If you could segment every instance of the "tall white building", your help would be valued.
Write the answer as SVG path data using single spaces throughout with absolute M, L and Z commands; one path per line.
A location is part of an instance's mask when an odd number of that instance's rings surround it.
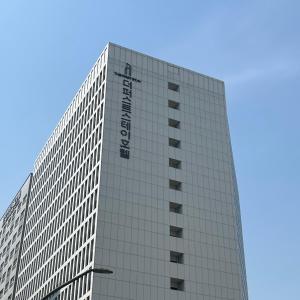
M 88 273 L 52 295 L 50 299 L 153 300 L 186 299 L 219 300 L 247 300 L 247 291 L 238 195 L 228 126 L 223 82 L 117 45 L 109 42 L 76 95 L 35 162 L 32 187 L 18 279 L 16 300 L 41 299 L 65 282 L 92 268 L 107 268 L 113 270 L 113 274 Z
M 14 299 L 16 288 L 22 246 L 28 203 L 32 175 L 30 174 L 27 178 L 24 183 L 3 215 L 0 220 L 0 300 L 10 300 Z

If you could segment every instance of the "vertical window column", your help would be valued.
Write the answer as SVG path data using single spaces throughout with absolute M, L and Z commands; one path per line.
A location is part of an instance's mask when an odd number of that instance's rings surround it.
M 170 277 L 170 289 L 178 291 L 184 291 L 184 279 Z M 176 251 L 170 250 L 170 263 L 183 264 L 184 262 L 184 253 Z M 182 214 L 183 210 L 182 204 L 173 201 L 169 201 L 169 213 Z M 175 226 L 170 224 L 169 233 L 171 237 L 179 238 L 183 238 L 183 228 Z M 178 169 L 175 171 L 182 169 L 182 161 L 171 157 L 169 157 L 168 166 L 171 168 Z M 169 178 L 169 188 L 175 191 L 182 191 L 182 182 Z M 168 142 L 169 147 L 180 149 L 181 147 L 181 141 L 173 137 L 169 137 Z M 168 99 L 168 109 L 173 111 L 175 110 L 180 111 L 180 102 L 173 100 Z M 180 120 L 168 118 L 168 126 L 173 128 L 176 130 L 180 130 L 181 126 Z M 177 83 L 168 82 L 168 89 L 174 92 L 180 93 L 180 87 Z

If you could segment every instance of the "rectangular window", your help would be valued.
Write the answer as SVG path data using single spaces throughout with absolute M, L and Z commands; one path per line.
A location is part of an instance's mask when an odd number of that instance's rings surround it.
M 177 203 L 173 202 L 169 202 L 169 208 L 170 212 L 179 213 L 177 214 L 182 214 L 182 204 Z
M 171 91 L 179 92 L 179 85 L 171 82 L 168 82 L 168 89 L 173 90 Z
M 177 169 L 181 169 L 181 161 L 175 159 L 169 158 L 169 166 Z
M 169 188 L 172 189 L 179 191 L 183 190 L 182 189 L 182 183 L 178 181 L 174 180 L 171 180 L 170 178 L 169 183 Z
M 180 121 L 174 119 L 170 119 L 169 117 L 168 121 L 168 125 L 171 127 L 179 129 L 180 127 Z
M 183 228 L 178 227 L 174 226 L 170 226 L 170 236 L 178 238 L 183 238 Z
M 184 291 L 184 280 L 182 279 L 174 278 L 170 278 L 170 289 L 174 290 L 183 291 Z
M 179 252 L 171 251 L 170 252 L 170 262 L 181 264 L 185 263 L 184 262 L 184 254 Z
M 180 147 L 181 142 L 178 140 L 173 138 L 169 138 L 169 146 L 177 148 L 181 148 Z
M 179 102 L 174 101 L 172 100 L 168 100 L 168 107 L 174 109 L 179 110 L 179 104 L 180 106 Z

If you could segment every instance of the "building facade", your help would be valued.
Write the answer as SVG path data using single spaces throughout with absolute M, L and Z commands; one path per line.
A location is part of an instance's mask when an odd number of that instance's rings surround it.
M 16 299 L 41 299 L 65 282 L 92 268 L 107 268 L 114 271 L 111 275 L 88 273 L 48 298 L 55 299 L 148 300 L 161 299 L 248 300 L 238 195 L 228 125 L 223 82 L 114 44 L 109 43 L 102 53 L 55 129 L 35 162 L 30 200 L 18 277 Z
M 18 274 L 23 238 L 26 219 L 29 195 L 32 175 L 30 174 L 16 195 L 8 208 L 0 220 L 0 299 L 6 300 L 10 300 L 14 299 Z

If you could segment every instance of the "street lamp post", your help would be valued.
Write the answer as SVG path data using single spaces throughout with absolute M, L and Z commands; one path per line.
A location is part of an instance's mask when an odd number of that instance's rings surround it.
M 66 282 L 61 285 L 53 290 L 41 299 L 41 300 L 45 300 L 49 298 L 51 296 L 57 292 L 61 289 L 70 284 L 76 281 L 80 278 L 92 272 L 102 274 L 111 274 L 114 272 L 108 269 L 98 268 L 90 268 L 90 269 L 78 275 Z

